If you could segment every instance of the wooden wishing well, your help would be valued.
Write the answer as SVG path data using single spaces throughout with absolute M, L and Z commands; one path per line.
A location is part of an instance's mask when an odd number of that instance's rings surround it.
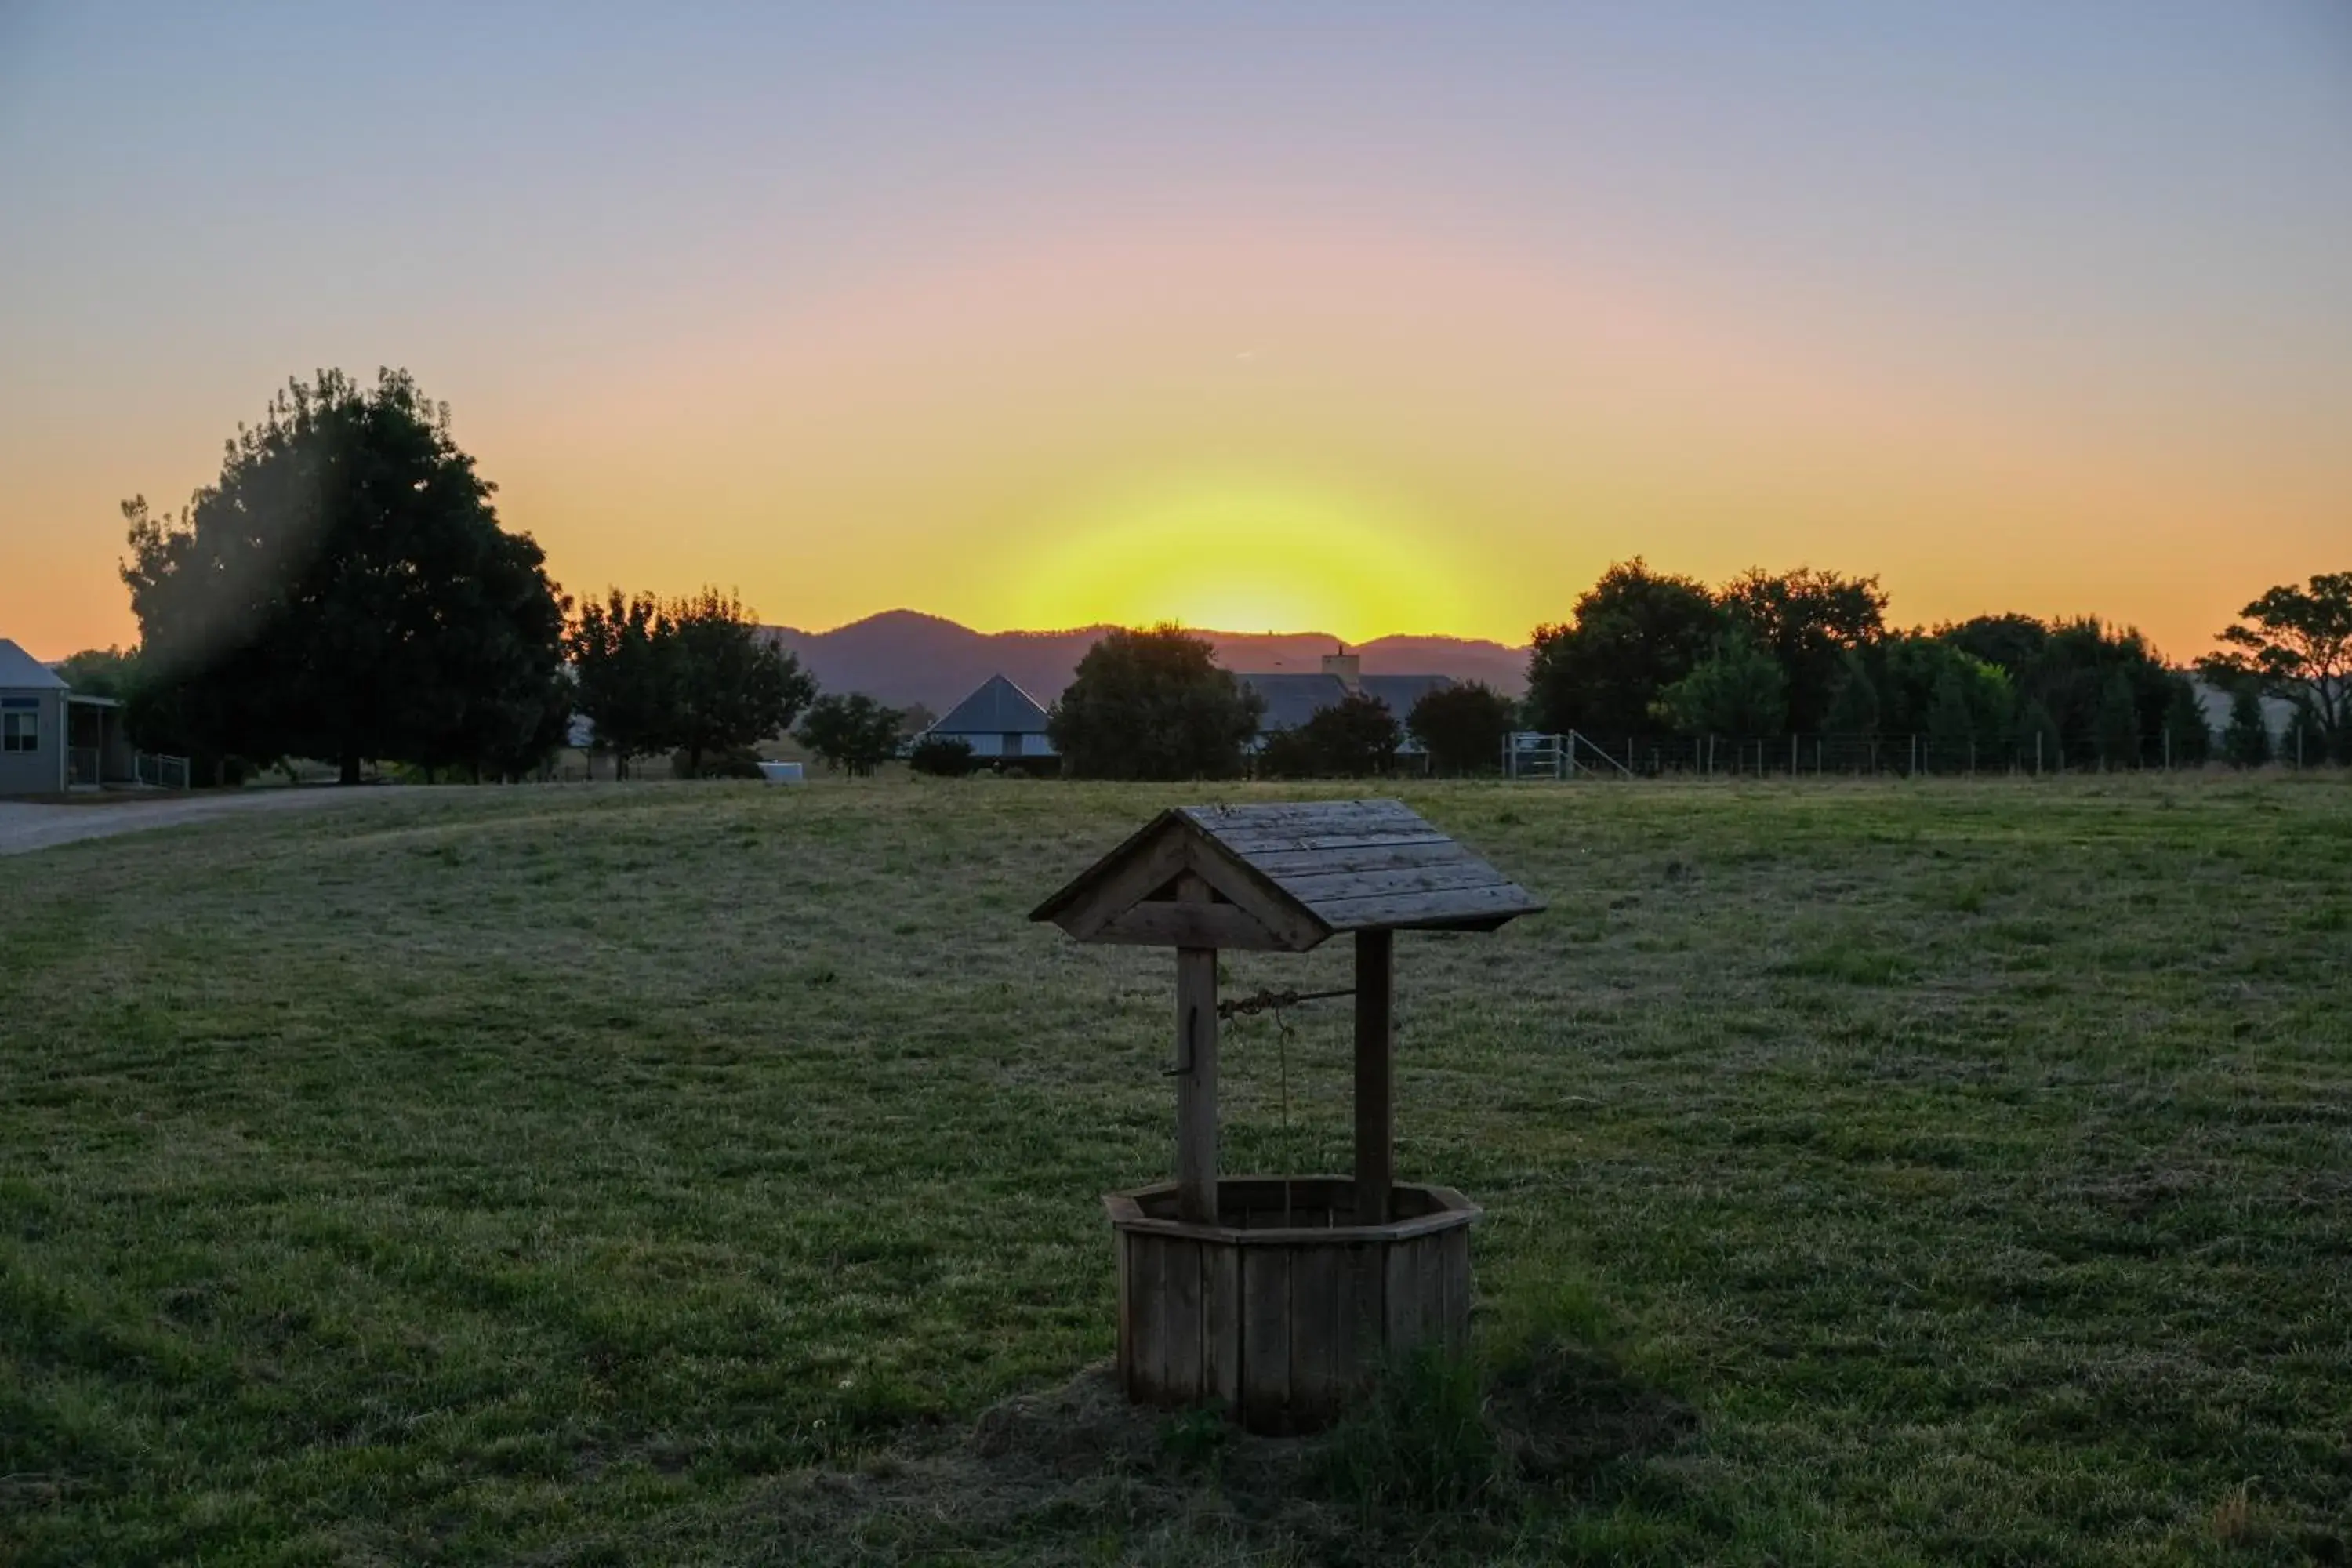
M 1182 807 L 1161 814 L 1033 911 L 1080 942 L 1157 945 L 1176 949 L 1176 1180 L 1106 1196 L 1119 1251 L 1118 1373 L 1130 1400 L 1166 1406 L 1219 1402 L 1253 1431 L 1299 1432 L 1327 1424 L 1391 1357 L 1435 1337 L 1457 1343 L 1466 1335 L 1470 1289 L 1468 1227 L 1481 1212 L 1454 1189 L 1394 1181 L 1392 1100 L 1394 932 L 1419 930 L 1487 931 L 1544 905 L 1396 800 Z M 1351 1175 L 1219 1177 L 1217 1169 L 1218 950 L 1303 952 L 1345 932 L 1355 935 L 1354 1168 Z

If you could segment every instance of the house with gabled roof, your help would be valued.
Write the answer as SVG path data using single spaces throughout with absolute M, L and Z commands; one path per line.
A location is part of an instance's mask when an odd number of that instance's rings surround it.
M 1318 672 L 1241 672 L 1236 678 L 1264 700 L 1256 747 L 1276 731 L 1300 728 L 1324 709 L 1339 704 L 1351 695 L 1370 696 L 1382 702 L 1401 727 L 1417 702 L 1429 692 L 1455 685 L 1453 677 L 1438 674 L 1362 675 L 1360 655 L 1341 651 L 1324 656 Z M 1401 754 L 1418 754 L 1419 748 L 1408 732 L 1400 747 Z
M 136 758 L 125 737 L 119 706 L 113 700 L 74 693 L 66 680 L 11 640 L 0 638 L 0 796 L 65 794 L 68 790 L 136 780 Z
M 959 740 L 971 746 L 974 757 L 992 760 L 1054 757 L 1057 754 L 1046 730 L 1047 710 L 1018 685 L 999 673 L 991 677 L 917 738 Z

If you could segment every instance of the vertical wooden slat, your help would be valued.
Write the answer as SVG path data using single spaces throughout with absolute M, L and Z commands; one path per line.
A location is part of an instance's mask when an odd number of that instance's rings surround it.
M 1293 1251 L 1290 1258 L 1290 1405 L 1294 1420 L 1311 1425 L 1326 1419 L 1337 1409 L 1342 1391 L 1342 1367 L 1339 1356 L 1339 1255 L 1335 1247 L 1310 1245 Z
M 1132 1340 L 1128 1372 L 1128 1395 L 1133 1403 L 1158 1403 L 1160 1399 L 1160 1345 L 1164 1337 L 1161 1278 L 1165 1237 L 1147 1233 L 1130 1234 L 1129 1299 Z
M 1426 1287 L 1435 1256 L 1428 1237 L 1416 1237 L 1391 1244 L 1386 1249 L 1384 1349 L 1392 1356 L 1412 1348 L 1428 1332 Z
M 1182 1069 L 1177 1076 L 1177 1173 L 1179 1218 L 1192 1224 L 1217 1223 L 1217 1073 L 1218 1042 L 1216 950 L 1213 948 L 1178 949 L 1176 997 L 1177 1059 Z M 1212 900 L 1208 884 L 1195 873 L 1188 872 L 1178 879 L 1179 901 L 1206 903 Z
M 1350 1392 L 1365 1384 L 1379 1369 L 1385 1336 L 1386 1246 L 1361 1242 L 1338 1249 L 1339 1276 L 1338 1345 L 1346 1386 Z
M 1472 1287 L 1468 1226 L 1464 1226 L 1443 1232 L 1436 1239 L 1442 1242 L 1444 1259 L 1440 1271 L 1444 1285 L 1444 1326 L 1447 1343 L 1457 1350 L 1466 1345 L 1468 1338 Z
M 1242 1321 L 1239 1246 L 1205 1244 L 1201 1247 L 1202 1394 L 1232 1409 L 1238 1405 Z
M 1117 1253 L 1117 1364 L 1122 1388 L 1133 1398 L 1133 1369 L 1136 1340 L 1132 1320 L 1131 1257 L 1137 1239 L 1133 1234 L 1121 1230 L 1114 1230 L 1114 1238 Z
M 1244 1343 L 1241 1370 L 1243 1421 L 1255 1431 L 1280 1431 L 1287 1426 L 1291 1381 L 1290 1311 L 1292 1289 L 1289 1248 L 1264 1247 L 1242 1249 L 1243 1329 Z
M 1200 1397 L 1202 1368 L 1201 1244 L 1188 1239 L 1163 1238 L 1163 1252 L 1160 1385 L 1164 1403 L 1189 1404 Z
M 1389 1193 L 1393 1178 L 1392 1064 L 1393 1053 L 1393 932 L 1384 930 L 1359 931 L 1356 936 L 1354 1075 L 1356 1224 L 1384 1224 L 1389 1216 Z

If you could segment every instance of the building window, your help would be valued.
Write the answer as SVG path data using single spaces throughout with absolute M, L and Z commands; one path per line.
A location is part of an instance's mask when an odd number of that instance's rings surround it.
M 34 752 L 39 751 L 38 710 L 12 710 L 0 713 L 0 752 Z

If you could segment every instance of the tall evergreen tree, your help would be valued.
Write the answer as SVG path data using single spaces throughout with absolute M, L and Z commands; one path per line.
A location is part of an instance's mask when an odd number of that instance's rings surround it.
M 2140 729 L 2131 682 L 2121 669 L 2111 669 L 2105 678 L 2095 714 L 2095 738 L 2101 766 L 2111 772 L 2137 766 L 2141 760 Z
M 1880 725 L 1880 707 L 1878 696 L 1864 660 L 1856 653 L 1849 651 L 1842 660 L 1842 670 L 1822 725 L 1829 733 L 1843 736 L 1858 736 L 1874 733 Z
M 2193 683 L 2184 676 L 2175 676 L 2164 719 L 2164 731 L 2168 758 L 2174 766 L 2195 767 L 2203 765 L 2210 756 L 2213 738 Z
M 2272 760 L 2272 738 L 2258 684 L 2249 679 L 2242 679 L 2233 692 L 2230 714 L 2222 737 L 2222 750 L 2225 760 L 2240 769 L 2259 767 Z
M 1927 764 L 1929 771 L 1958 771 L 1975 765 L 1975 718 L 1969 703 L 1967 673 L 1957 656 L 1947 662 L 1936 679 L 1928 708 L 1927 726 Z
M 2047 707 L 2038 699 L 2028 699 L 2021 707 L 2014 737 L 2017 766 L 2029 773 L 2055 772 L 2063 770 L 2064 760 L 2062 735 Z
M 2278 742 L 2277 754 L 2280 761 L 2301 766 L 2317 765 L 2329 760 L 2328 737 L 2314 704 L 2306 699 L 2300 699 L 2292 704 L 2287 723 Z

